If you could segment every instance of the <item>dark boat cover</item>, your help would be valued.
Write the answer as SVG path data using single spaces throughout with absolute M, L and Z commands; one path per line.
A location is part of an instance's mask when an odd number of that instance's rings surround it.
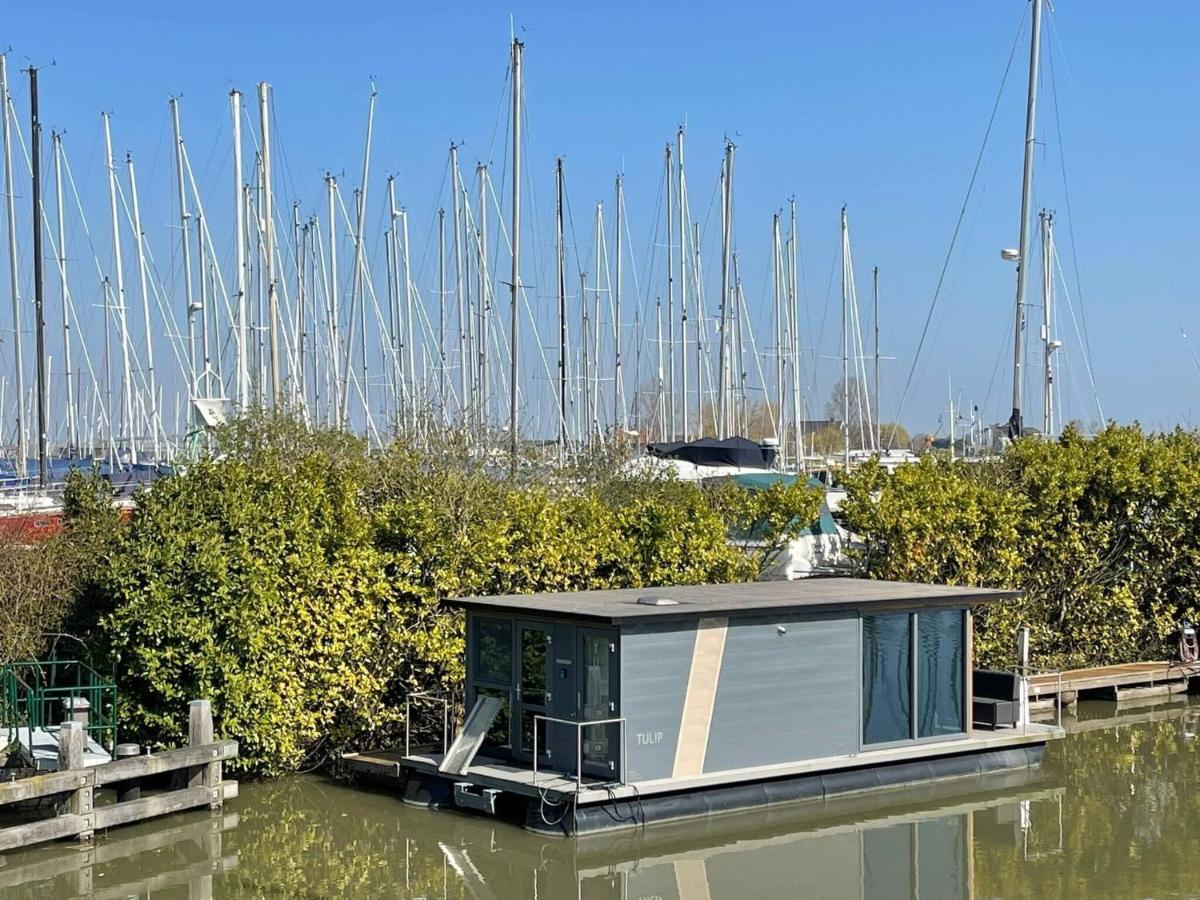
M 683 460 L 697 465 L 769 468 L 774 462 L 777 450 L 773 447 L 765 447 L 756 442 L 743 437 L 733 437 L 726 439 L 704 438 L 689 442 L 648 443 L 647 450 L 651 455 L 662 458 Z

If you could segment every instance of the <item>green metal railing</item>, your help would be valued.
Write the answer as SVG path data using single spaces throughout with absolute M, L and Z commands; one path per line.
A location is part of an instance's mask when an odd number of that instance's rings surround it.
M 72 720 L 86 708 L 87 720 L 84 726 L 87 735 L 111 752 L 117 743 L 117 686 L 111 679 L 106 679 L 84 662 L 77 660 L 40 660 L 14 661 L 0 666 L 0 730 L 15 736 L 24 731 L 27 737 L 26 746 L 32 748 L 32 730 L 56 727 L 66 720 Z

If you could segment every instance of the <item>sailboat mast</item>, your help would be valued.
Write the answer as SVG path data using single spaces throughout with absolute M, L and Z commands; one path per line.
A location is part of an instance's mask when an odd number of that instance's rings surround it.
M 678 220 L 678 232 L 680 244 L 679 261 L 680 303 L 680 401 L 682 416 L 682 438 L 685 442 L 690 440 L 688 384 L 687 297 L 687 231 L 685 219 L 684 142 L 684 131 L 681 125 L 677 133 L 676 173 L 677 177 L 676 201 Z M 668 216 L 672 213 L 668 208 Z
M 5 55 L 0 53 L 0 117 L 3 123 L 3 144 L 10 286 L 12 304 L 16 401 L 16 429 L 17 433 L 16 472 L 20 479 L 26 475 L 28 453 L 24 401 L 25 396 L 23 352 L 22 305 L 19 284 L 17 250 L 15 202 L 16 195 L 13 181 L 10 106 Z
M 675 300 L 674 296 L 673 231 L 674 218 L 672 197 L 673 193 L 672 145 L 667 141 L 664 154 L 665 207 L 666 265 L 667 327 L 669 336 L 673 335 Z M 667 409 L 667 420 L 669 424 L 669 431 L 664 439 L 675 440 L 675 426 L 674 365 L 673 339 L 667 353 L 667 376 L 668 380 Z
M 445 208 L 439 208 L 438 214 L 438 395 L 440 411 L 444 421 L 447 417 L 446 386 L 446 275 L 445 252 Z
M 567 359 L 566 284 L 563 198 L 563 162 L 560 156 L 556 162 L 556 266 L 559 336 L 558 383 L 559 427 L 560 455 L 565 452 L 568 436 L 566 408 L 567 404 Z
M 790 348 L 792 365 L 792 380 L 793 442 L 797 460 L 797 468 L 802 473 L 807 471 L 804 457 L 803 426 L 803 408 L 801 384 L 801 362 L 799 328 L 799 305 L 797 268 L 798 254 L 798 239 L 795 197 L 789 199 L 790 215 L 789 270 L 789 314 L 791 318 Z
M 112 236 L 116 285 L 116 307 L 118 315 L 123 359 L 123 371 L 122 376 L 124 403 L 124 418 L 130 453 L 130 463 L 136 465 L 137 455 L 133 416 L 134 410 L 133 402 L 130 351 L 127 325 L 120 225 L 117 210 L 117 183 L 113 158 L 109 114 L 102 113 L 106 158 L 109 181 L 109 190 Z
M 1043 434 L 1048 437 L 1054 435 L 1054 419 L 1053 374 L 1052 357 L 1059 344 L 1052 336 L 1053 320 L 1053 272 L 1054 260 L 1053 213 L 1044 209 L 1040 214 L 1042 233 L 1043 261 L 1043 273 L 1042 295 L 1043 317 L 1041 335 L 1043 346 Z
M 781 460 L 786 460 L 785 413 L 786 394 L 785 389 L 786 364 L 785 345 L 784 293 L 782 287 L 782 250 L 780 232 L 780 215 L 777 211 L 773 214 L 772 227 L 772 290 L 774 310 L 776 373 L 776 392 L 774 414 L 775 420 L 774 424 L 775 436 L 779 443 L 779 452 Z
M 261 145 L 261 174 L 263 189 L 263 197 L 261 214 L 264 221 L 264 252 L 266 259 L 266 270 L 268 309 L 268 336 L 273 397 L 274 407 L 279 408 L 283 402 L 278 340 L 278 304 L 274 254 L 275 240 L 275 228 L 272 209 L 273 197 L 271 174 L 271 150 L 269 123 L 269 84 L 261 81 L 258 86 Z
M 874 392 L 875 413 L 873 418 L 874 426 L 879 431 L 879 439 L 882 439 L 882 430 L 880 422 L 880 334 L 879 319 L 879 269 L 876 265 L 873 269 L 873 317 L 874 339 Z
M 478 163 L 477 170 L 479 193 L 478 255 L 478 301 L 480 309 L 477 372 L 479 418 L 481 429 L 486 429 L 489 417 L 489 352 L 492 285 L 489 276 L 487 246 L 488 203 L 486 198 L 487 168 L 483 163 Z
M 850 464 L 850 398 L 849 363 L 848 272 L 848 236 L 846 207 L 842 206 L 840 219 L 842 260 L 841 295 L 842 333 L 842 373 L 843 417 L 842 428 L 844 440 L 844 469 L 848 473 Z
M 469 407 L 468 396 L 468 377 L 469 369 L 466 345 L 466 337 L 467 311 L 464 294 L 462 239 L 462 216 L 457 149 L 455 143 L 450 144 L 451 191 L 453 202 L 454 252 L 454 288 L 457 311 L 457 338 L 458 352 L 460 420 L 465 424 Z
M 59 283 L 62 306 L 64 357 L 65 363 L 68 441 L 68 455 L 72 456 L 79 451 L 76 402 L 73 379 L 74 375 L 70 330 L 70 305 L 66 265 L 64 198 L 61 160 L 62 156 L 61 137 L 57 132 L 52 132 L 52 141 L 54 162 Z
M 132 156 L 127 153 L 126 159 L 127 175 L 129 184 L 139 272 L 140 296 L 142 302 L 143 326 L 146 339 L 147 384 L 150 395 L 150 425 L 152 433 L 152 442 L 155 462 L 162 460 L 159 440 L 160 424 L 153 351 L 153 342 L 144 237 L 141 224 L 139 199 L 136 175 Z M 203 283 L 203 268 L 200 275 Z
M 730 223 L 733 143 L 726 139 L 724 166 L 722 170 L 722 232 L 720 324 L 719 329 L 720 336 L 719 355 L 718 437 L 723 440 L 729 436 L 729 393 L 732 387 L 729 368 L 730 312 L 731 287 L 730 282 L 730 256 L 731 246 Z
M 622 305 L 621 298 L 622 276 L 622 255 L 624 220 L 623 176 L 618 175 L 616 179 L 615 242 L 615 283 L 613 293 L 613 325 L 612 329 L 614 348 L 614 382 L 612 427 L 614 431 L 620 426 L 626 424 L 622 401 L 623 392 L 622 377 L 621 330 Z
M 233 133 L 235 231 L 235 254 L 237 357 L 236 373 L 238 404 L 244 412 L 250 405 L 248 354 L 247 308 L 245 260 L 246 228 L 243 194 L 242 146 L 241 135 L 241 93 L 233 89 L 229 94 Z M 194 344 L 192 351 L 193 381 L 195 376 Z M 189 297 L 189 335 L 191 332 L 191 305 Z M 184 225 L 184 243 L 186 246 L 186 219 Z
M 417 411 L 416 404 L 415 357 L 411 273 L 409 247 L 408 217 L 406 209 L 400 208 L 400 218 L 403 243 L 402 252 L 402 275 L 404 282 L 405 322 L 405 350 L 407 361 L 407 369 L 406 378 L 409 392 L 407 404 L 411 425 L 415 430 Z
M 35 312 L 36 372 L 37 392 L 39 486 L 44 490 L 48 483 L 47 379 L 45 346 L 44 289 L 42 246 L 42 205 L 40 160 L 41 154 L 41 124 L 39 119 L 37 69 L 31 66 L 29 70 L 31 123 L 31 167 L 33 202 L 33 257 Z
M 1013 407 L 1008 428 L 1010 438 L 1020 437 L 1022 427 L 1022 396 L 1023 346 L 1025 315 L 1025 297 L 1027 277 L 1027 253 L 1029 245 L 1030 208 L 1032 197 L 1035 137 L 1037 85 L 1039 64 L 1042 0 L 1032 0 L 1032 25 L 1022 188 L 1017 287 L 1015 319 L 1013 381 Z
M 180 215 L 180 228 L 183 277 L 187 319 L 189 375 L 189 420 L 195 422 L 195 412 L 190 402 L 198 396 L 195 327 L 195 306 L 193 300 L 192 272 L 188 231 L 189 211 L 186 196 L 183 150 L 177 98 L 173 97 L 169 101 L 172 119 L 177 187 Z M 237 178 L 240 183 L 240 153 L 235 150 L 235 166 L 239 171 Z M 238 121 L 235 115 L 235 136 L 237 132 Z M 239 237 L 238 244 L 240 254 L 242 241 Z M 240 185 L 238 191 L 240 211 Z
M 520 228 L 521 170 L 521 123 L 522 77 L 521 64 L 523 48 L 523 43 L 513 37 L 512 44 L 512 131 L 513 137 L 512 172 L 512 249 L 510 287 L 511 292 L 510 357 L 510 444 L 512 469 L 515 474 L 519 445 L 518 419 L 519 399 L 519 284 L 521 239 Z

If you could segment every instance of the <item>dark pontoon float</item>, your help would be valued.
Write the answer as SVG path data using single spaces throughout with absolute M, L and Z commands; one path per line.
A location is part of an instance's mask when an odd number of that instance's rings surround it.
M 1012 724 L 973 724 L 972 617 L 978 605 L 1012 599 L 1016 592 L 837 578 L 782 582 L 466 598 L 451 601 L 467 613 L 466 717 L 452 738 L 449 713 L 440 746 L 350 755 L 345 762 L 358 774 L 403 781 L 406 802 L 516 816 L 533 830 L 577 834 L 929 781 L 1039 765 L 1046 742 L 1063 735 L 1057 726 L 1031 723 L 1025 705 Z

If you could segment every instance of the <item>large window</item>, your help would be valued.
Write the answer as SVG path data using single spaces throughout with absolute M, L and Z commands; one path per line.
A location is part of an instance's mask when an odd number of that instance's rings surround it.
M 964 661 L 965 647 L 964 616 L 961 610 L 924 611 L 917 615 L 917 667 L 919 675 L 918 694 L 918 738 L 958 734 L 964 731 Z
M 911 615 L 906 613 L 864 616 L 862 621 L 863 667 L 863 744 L 887 743 L 910 739 L 912 735 L 912 719 Z
M 961 608 L 913 613 L 894 613 L 863 616 L 862 621 L 863 682 L 862 706 L 864 745 L 878 745 L 961 734 L 965 729 L 965 613 Z

